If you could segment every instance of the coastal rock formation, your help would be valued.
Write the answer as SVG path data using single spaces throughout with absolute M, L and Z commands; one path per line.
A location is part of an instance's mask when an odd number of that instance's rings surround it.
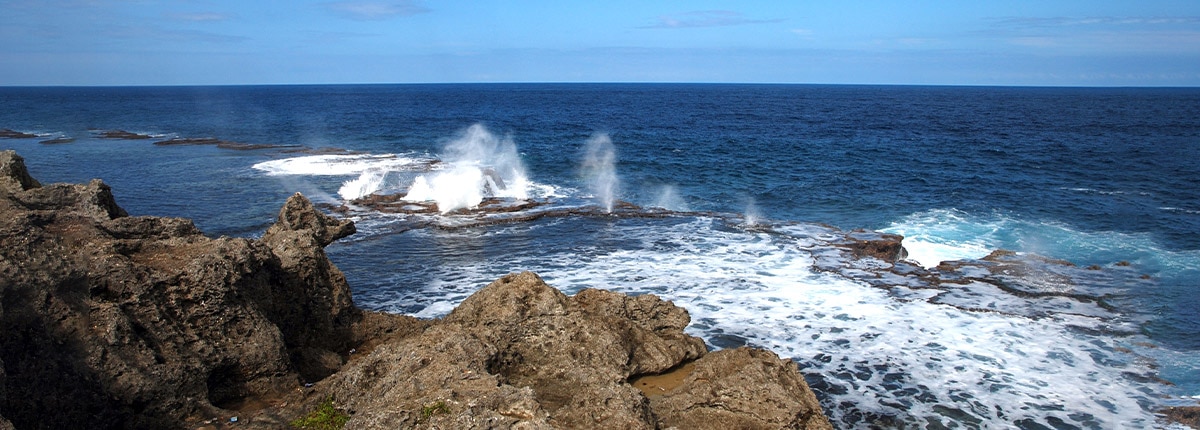
M 0 129 L 0 138 L 17 139 L 21 139 L 34 138 L 38 137 L 37 135 L 21 132 L 5 128 L 6 129 Z
M 9 151 L 0 153 L 0 343 L 4 374 L 0 413 L 19 428 L 147 428 L 174 428 L 214 415 L 245 400 L 292 389 L 298 384 L 296 370 L 303 376 L 322 376 L 340 364 L 340 355 L 352 340 L 345 334 L 358 311 L 352 306 L 344 278 L 325 258 L 319 244 L 350 229 L 315 214 L 282 213 L 280 218 L 313 220 L 307 223 L 280 222 L 271 241 L 204 237 L 189 220 L 151 217 L 129 217 L 116 203 L 108 187 L 97 179 L 86 185 L 57 184 L 42 186 L 28 175 L 20 157 Z M 333 363 L 310 371 L 312 360 Z
M 96 136 L 100 138 L 108 139 L 131 140 L 141 140 L 150 139 L 154 137 L 150 135 L 136 133 L 123 130 L 103 130 L 99 131 L 96 131 Z
M 255 144 L 245 143 L 222 140 L 215 138 L 208 137 L 204 138 L 174 138 L 153 142 L 157 146 L 184 146 L 211 145 L 222 149 L 245 150 L 270 149 L 277 148 L 294 148 L 298 145 Z
M 682 333 L 690 319 L 686 311 L 653 295 L 632 296 L 590 288 L 570 297 L 545 284 L 536 274 L 527 272 L 503 277 L 472 295 L 442 320 L 410 338 L 389 342 L 350 362 L 346 368 L 317 385 L 312 398 L 334 398 L 351 415 L 346 428 L 547 428 L 648 429 L 673 427 L 695 429 L 753 428 L 831 428 L 795 365 L 767 351 L 745 348 L 707 354 L 702 340 Z M 691 360 L 695 370 L 682 386 L 661 396 L 647 396 L 627 382 L 636 376 L 667 371 Z
M 691 319 L 686 311 L 652 295 L 632 296 L 590 288 L 568 297 L 529 272 L 506 276 L 475 293 L 443 319 L 432 321 L 356 309 L 343 274 L 327 259 L 323 247 L 356 231 L 351 222 L 324 215 L 299 193 L 291 197 L 261 239 L 208 238 L 186 219 L 130 216 L 118 206 L 109 187 L 97 179 L 86 185 L 41 184 L 29 175 L 19 155 L 0 151 L 0 428 L 218 428 L 216 423 L 236 421 L 238 428 L 280 428 L 324 402 L 347 414 L 347 428 L 830 428 L 795 364 L 767 351 L 744 348 L 707 354 L 703 341 L 682 332 Z M 680 385 L 648 396 L 630 383 L 632 378 L 693 368 Z

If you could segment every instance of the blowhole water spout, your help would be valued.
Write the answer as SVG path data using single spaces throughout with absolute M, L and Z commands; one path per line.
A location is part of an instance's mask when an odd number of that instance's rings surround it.
M 612 212 L 618 189 L 618 180 L 615 169 L 616 155 L 615 147 L 607 134 L 600 133 L 592 136 L 586 143 L 586 152 L 582 166 L 582 174 L 587 180 L 595 197 L 608 214 Z
M 479 205 L 485 197 L 495 197 L 519 199 L 527 199 L 529 181 L 523 164 L 512 140 L 508 138 L 500 138 L 489 132 L 484 126 L 477 124 L 466 129 L 461 137 L 451 142 L 445 147 L 443 159 L 446 167 L 441 171 L 416 177 L 405 199 L 411 201 L 435 201 L 439 211 L 444 214 L 458 209 L 473 208 Z

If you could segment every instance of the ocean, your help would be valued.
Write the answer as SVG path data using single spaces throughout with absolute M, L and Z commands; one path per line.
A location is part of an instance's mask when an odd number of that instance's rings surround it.
M 1200 88 L 1065 88 L 683 84 L 446 84 L 289 86 L 0 88 L 0 127 L 32 135 L 0 140 L 0 149 L 15 149 L 42 183 L 105 180 L 130 214 L 192 218 L 207 235 L 260 236 L 289 195 L 300 191 L 322 207 L 355 220 L 360 232 L 326 248 L 331 258 L 346 274 L 359 307 L 436 318 L 502 274 L 530 269 L 569 294 L 591 286 L 635 294 L 654 293 L 690 310 L 690 331 L 714 348 L 761 345 L 797 362 L 837 428 L 960 428 L 1087 429 L 1168 427 L 1154 413 L 1163 406 L 1196 405 L 1200 395 Z M 829 245 L 856 229 L 902 234 L 911 267 L 934 268 L 942 261 L 979 259 L 998 249 L 1074 263 L 1074 268 L 1032 270 L 1005 281 L 1038 288 L 1032 293 L 980 283 L 920 285 L 879 260 L 839 260 Z M 199 138 L 235 142 L 161 145 L 154 142 Z M 373 206 L 354 200 L 370 193 L 394 198 Z

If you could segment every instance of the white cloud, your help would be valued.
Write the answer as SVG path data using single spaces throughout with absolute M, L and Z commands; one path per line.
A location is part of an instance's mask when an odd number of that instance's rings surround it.
M 369 21 L 387 20 L 396 17 L 411 16 L 431 11 L 415 0 L 406 0 L 404 1 L 339 1 L 323 3 L 324 7 L 338 15 L 349 19 Z
M 210 12 L 196 12 L 194 13 L 178 13 L 168 14 L 168 17 L 176 20 L 198 22 L 203 22 L 224 21 L 233 17 L 229 14 Z

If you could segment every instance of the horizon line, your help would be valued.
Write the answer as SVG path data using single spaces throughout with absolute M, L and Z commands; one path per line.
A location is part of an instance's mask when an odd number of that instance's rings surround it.
M 988 84 L 940 83 L 831 83 L 809 82 L 732 82 L 710 81 L 498 81 L 494 82 L 466 81 L 454 82 L 371 82 L 311 83 L 234 83 L 178 84 L 0 84 L 0 88 L 144 88 L 227 87 L 344 86 L 435 85 L 732 85 L 797 86 L 864 86 L 887 87 L 964 87 L 987 88 L 1048 88 L 1143 89 L 1181 89 L 1200 88 L 1200 85 L 1073 85 L 1051 84 Z

